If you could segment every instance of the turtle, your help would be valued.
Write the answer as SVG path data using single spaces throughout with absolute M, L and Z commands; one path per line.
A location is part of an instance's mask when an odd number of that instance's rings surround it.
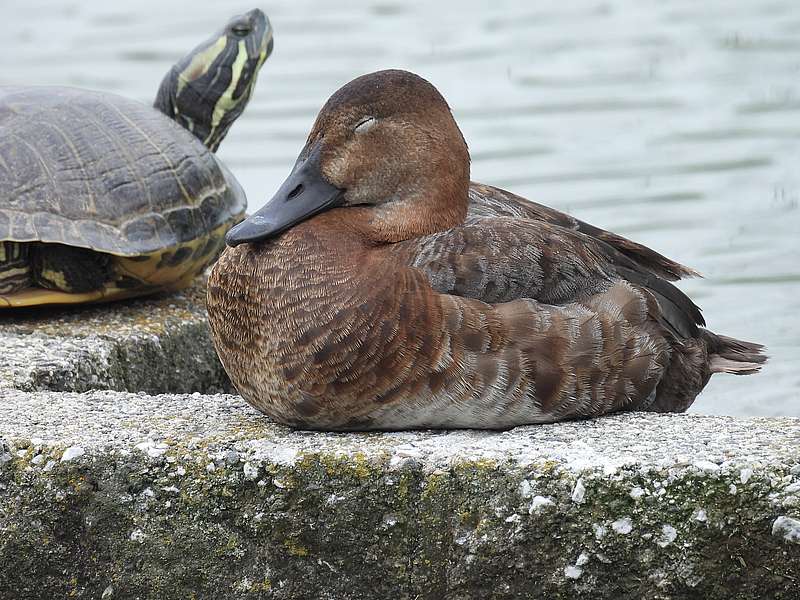
M 102 302 L 185 288 L 214 261 L 224 246 L 225 232 L 244 217 L 247 201 L 242 187 L 214 153 L 248 102 L 261 67 L 274 48 L 270 22 L 259 8 L 232 18 L 222 29 L 175 64 L 163 78 L 152 107 L 112 93 L 56 86 L 0 87 L 0 308 Z

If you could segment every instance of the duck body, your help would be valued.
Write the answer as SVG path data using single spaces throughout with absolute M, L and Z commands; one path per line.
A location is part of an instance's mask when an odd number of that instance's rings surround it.
M 439 92 L 422 79 L 401 71 L 387 71 L 359 78 L 335 94 L 324 107 L 291 176 L 269 204 L 229 233 L 227 248 L 209 278 L 208 307 L 212 332 L 222 363 L 245 400 L 277 421 L 301 428 L 335 430 L 434 428 L 502 428 L 633 410 L 685 411 L 715 372 L 751 373 L 765 360 L 758 345 L 719 336 L 706 330 L 698 308 L 668 281 L 694 272 L 640 245 L 504 191 L 469 181 L 467 148 Z

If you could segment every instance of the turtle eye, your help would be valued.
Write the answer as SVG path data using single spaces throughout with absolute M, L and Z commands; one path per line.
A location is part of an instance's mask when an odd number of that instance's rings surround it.
M 355 126 L 353 130 L 356 133 L 363 133 L 369 130 L 376 122 L 376 118 L 371 116 L 370 117 L 366 117 L 359 121 Z
M 231 30 L 233 34 L 239 37 L 244 37 L 248 35 L 251 31 L 251 27 L 246 24 L 235 24 Z

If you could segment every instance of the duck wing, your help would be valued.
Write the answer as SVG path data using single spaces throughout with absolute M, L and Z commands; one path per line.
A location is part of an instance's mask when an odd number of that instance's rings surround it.
M 698 325 L 705 324 L 699 308 L 680 290 L 608 243 L 580 231 L 545 222 L 515 217 L 485 217 L 468 217 L 464 225 L 442 232 L 394 244 L 390 248 L 391 252 L 399 255 L 406 264 L 422 271 L 436 291 L 490 303 L 505 302 L 525 298 L 552 305 L 563 305 L 587 300 L 606 291 L 617 281 L 623 280 L 654 296 L 658 307 L 650 316 L 659 322 L 674 336 L 680 339 L 697 336 Z
M 358 329 L 364 357 L 380 356 L 379 364 L 349 364 L 358 371 L 353 382 L 370 374 L 371 418 L 348 423 L 349 428 L 473 427 L 506 428 L 525 423 L 551 422 L 567 418 L 596 416 L 622 410 L 647 408 L 656 396 L 656 389 L 670 362 L 670 343 L 649 316 L 658 310 L 653 296 L 621 280 L 611 284 L 601 293 L 559 307 L 527 298 L 492 304 L 434 290 L 420 270 L 399 265 L 389 278 L 383 276 L 376 285 L 387 287 L 386 294 L 372 287 L 369 300 L 358 309 L 380 315 L 374 326 Z
M 502 216 L 522 218 L 546 222 L 577 231 L 606 243 L 629 258 L 642 268 L 666 280 L 673 281 L 688 277 L 699 277 L 699 273 L 658 253 L 645 246 L 613 233 L 596 227 L 557 210 L 528 200 L 512 193 L 492 186 L 472 182 L 469 191 L 468 215 L 487 217 Z

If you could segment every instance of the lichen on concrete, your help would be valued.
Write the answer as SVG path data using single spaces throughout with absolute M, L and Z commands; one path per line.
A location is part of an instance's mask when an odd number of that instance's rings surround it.
M 495 432 L 458 431 L 337 434 L 298 432 L 274 424 L 233 395 L 149 395 L 112 392 L 36 393 L 1 391 L 0 436 L 0 598 L 14 590 L 14 598 L 336 598 L 796 598 L 800 592 L 800 546 L 794 538 L 800 513 L 800 420 L 636 414 Z
M 200 278 L 195 285 L 182 292 L 99 305 L 0 310 L 0 346 L 3 350 L 0 360 L 0 387 L 28 390 L 83 391 L 98 389 L 152 393 L 229 391 L 231 386 L 215 353 L 208 329 L 205 307 L 205 283 Z

